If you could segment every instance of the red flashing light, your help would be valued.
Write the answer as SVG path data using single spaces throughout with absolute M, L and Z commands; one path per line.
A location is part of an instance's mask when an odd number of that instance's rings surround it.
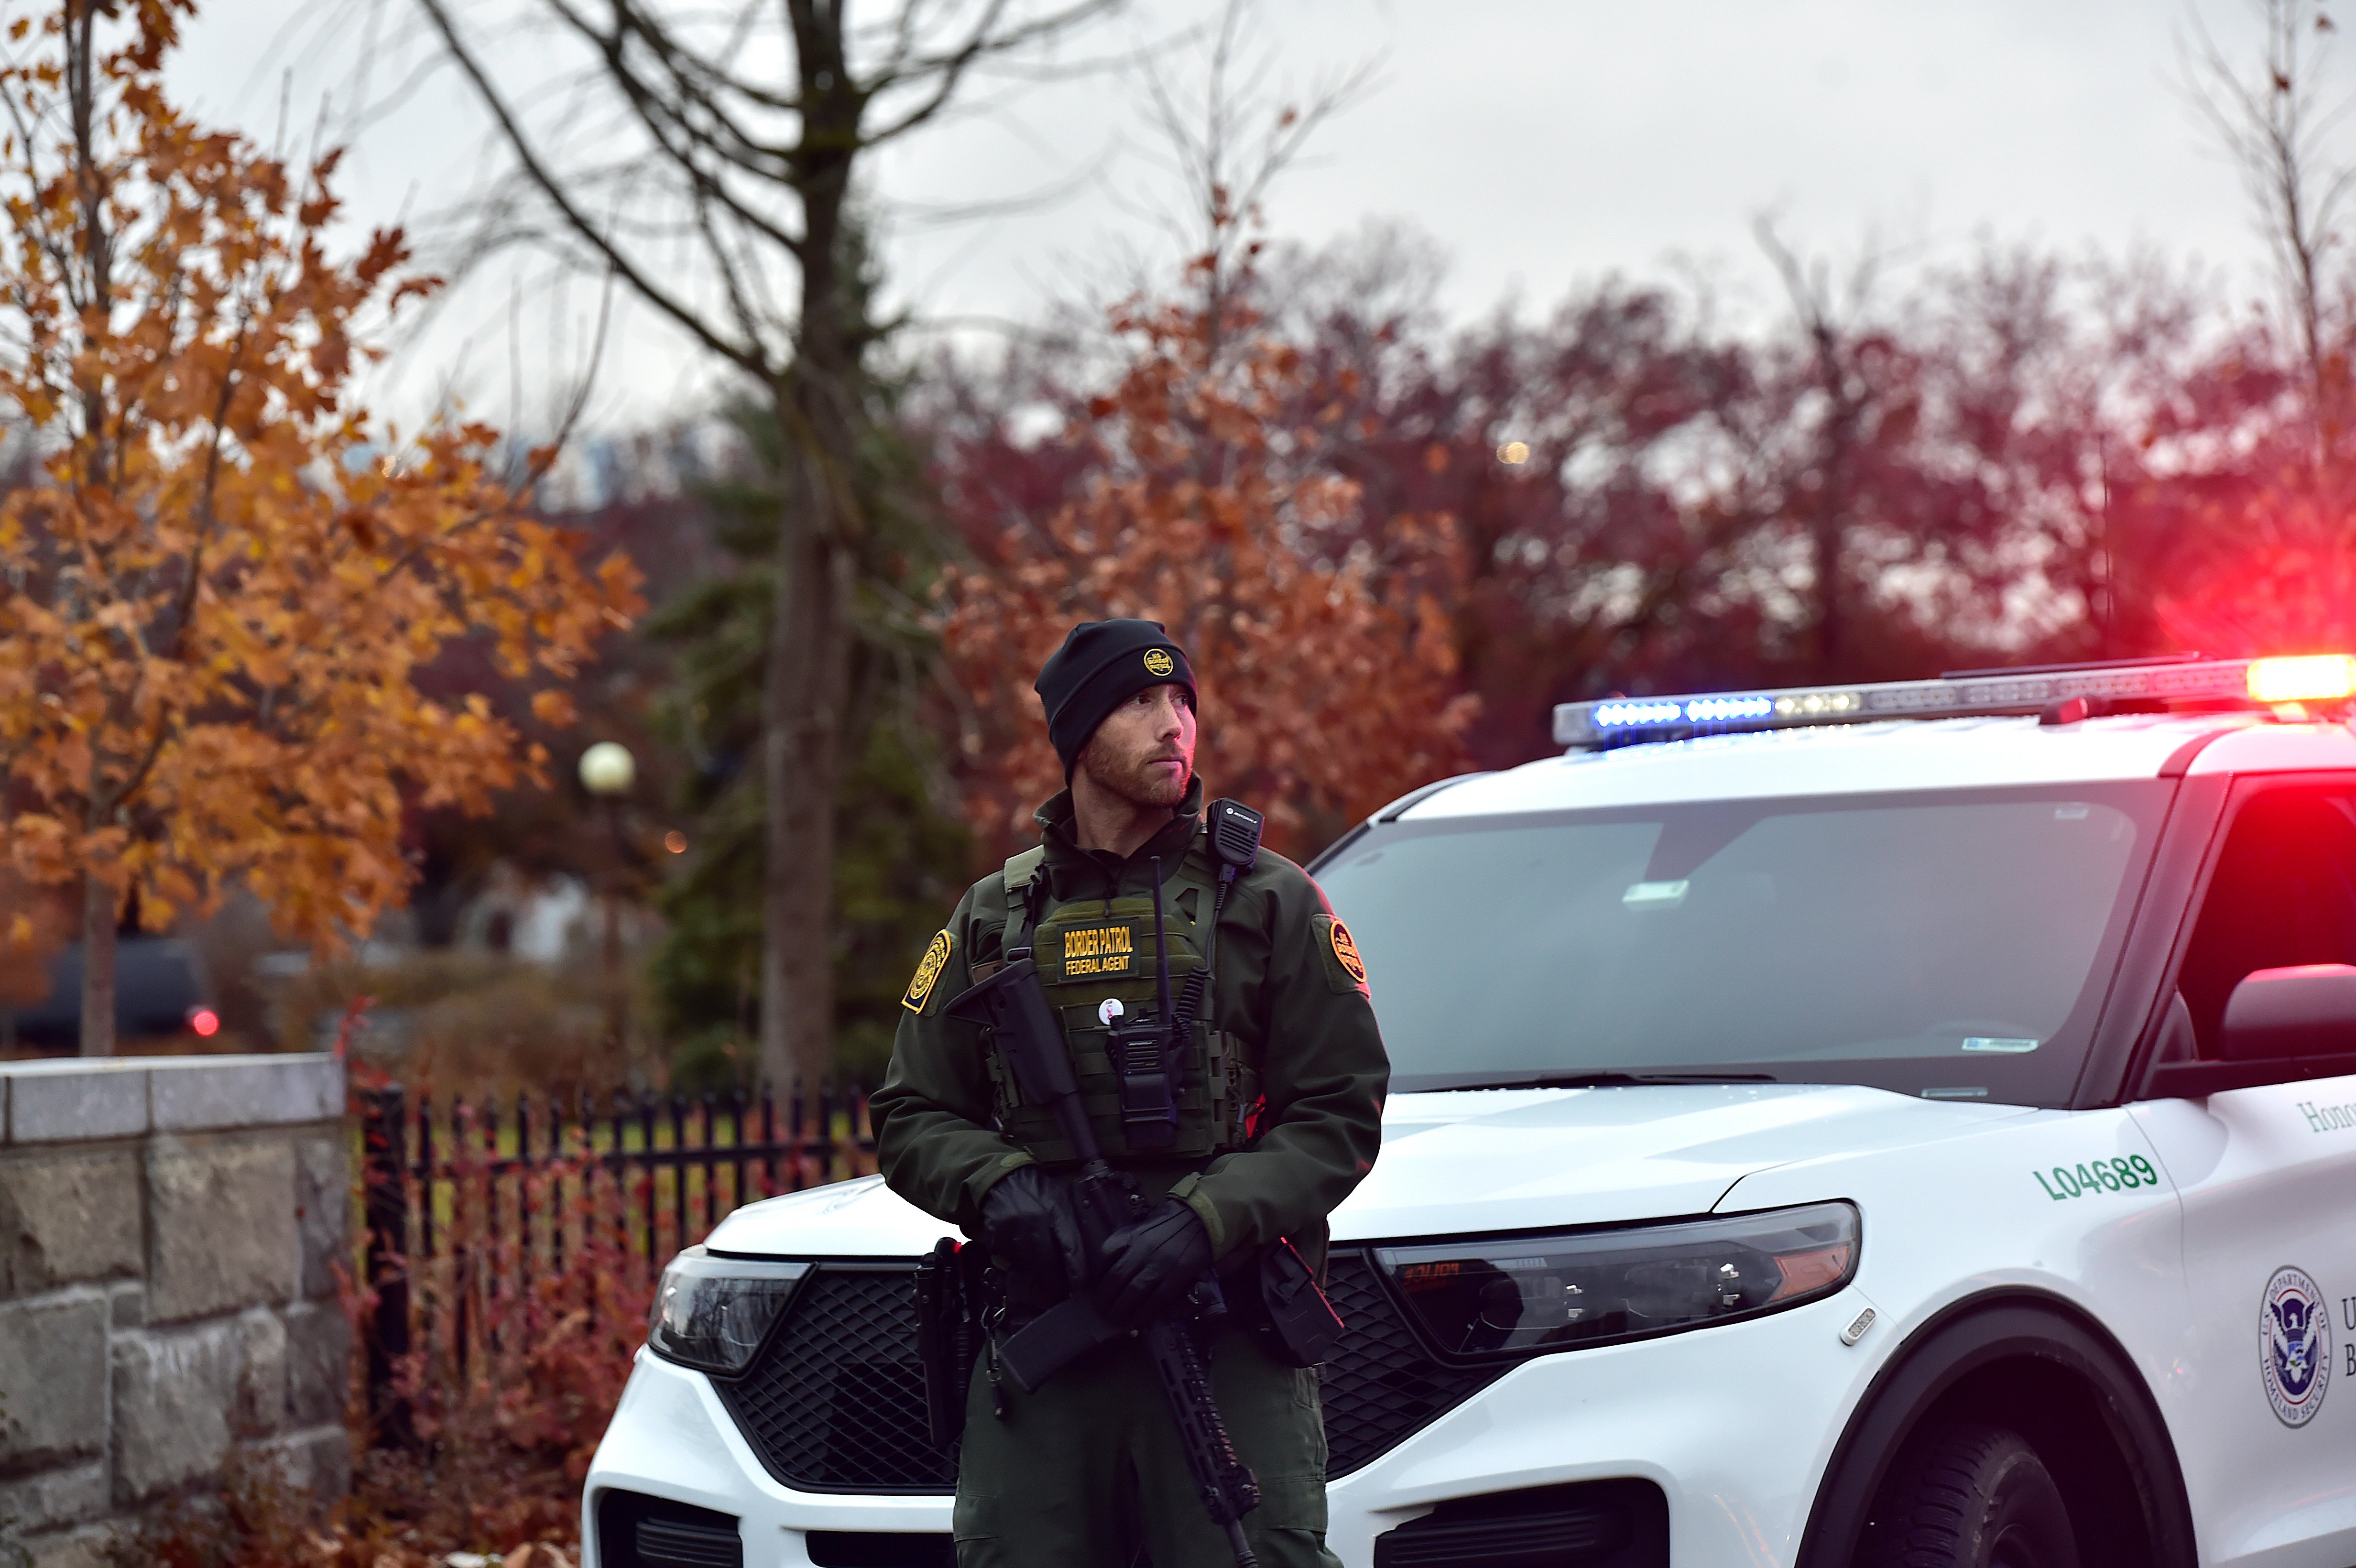
M 2246 678 L 2251 699 L 2266 704 L 2315 700 L 2330 701 L 2356 696 L 2356 657 L 2345 655 L 2259 658 L 2249 663 Z
M 190 1009 L 187 1019 L 189 1029 L 199 1037 L 209 1038 L 219 1032 L 220 1026 L 220 1017 L 212 1010 L 202 1006 Z

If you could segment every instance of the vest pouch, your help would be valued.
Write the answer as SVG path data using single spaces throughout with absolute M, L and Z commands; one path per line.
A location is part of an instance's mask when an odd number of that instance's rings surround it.
M 1345 1327 L 1304 1261 L 1288 1240 L 1280 1239 L 1260 1251 L 1256 1269 L 1249 1327 L 1271 1358 L 1293 1368 L 1312 1368 L 1329 1359 Z
M 1221 1150 L 1245 1148 L 1252 1142 L 1254 1115 L 1261 1108 L 1261 1075 L 1252 1061 L 1252 1052 L 1241 1036 L 1217 1030 L 1207 1037 L 1206 1077 L 1211 1099 L 1211 1116 Z
M 1178 1125 L 1173 1142 L 1155 1148 L 1132 1146 L 1123 1118 L 1122 1085 L 1110 1053 L 1109 1031 L 1091 1020 L 1086 1029 L 1074 1021 L 1080 1008 L 1061 1009 L 1080 1095 L 1106 1157 L 1116 1163 L 1133 1158 L 1200 1158 L 1234 1147 L 1215 1114 L 1206 1069 L 1211 1032 L 1200 1020 L 1193 1027 L 1193 1043 L 1178 1051 L 1173 1087 Z M 1001 1133 L 1044 1164 L 1068 1164 L 1076 1158 L 1047 1110 L 1009 1096 L 1001 1099 L 999 1114 Z M 1013 1078 L 1007 1069 L 1001 1085 L 1011 1089 Z
M 1125 1138 L 1131 1150 L 1142 1153 L 1173 1150 L 1177 1139 L 1179 1113 L 1177 1103 L 1184 1065 L 1180 1051 L 1173 1050 L 1171 1031 L 1163 1021 L 1151 1016 L 1114 1023 L 1106 1032 L 1106 1050 L 1114 1070 Z

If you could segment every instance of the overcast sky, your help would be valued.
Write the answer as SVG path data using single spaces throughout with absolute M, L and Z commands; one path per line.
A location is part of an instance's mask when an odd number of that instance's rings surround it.
M 1321 243 L 1374 219 L 1402 220 L 1437 238 L 1451 260 L 1441 304 L 1462 316 L 1512 300 L 1544 309 L 1579 282 L 1699 262 L 1740 295 L 1769 293 L 1750 225 L 1764 210 L 1799 247 L 1847 258 L 1868 245 L 1917 261 L 1961 252 L 1983 234 L 2067 250 L 2148 246 L 2222 265 L 2238 291 L 2257 290 L 2259 254 L 2244 194 L 2189 103 L 2179 50 L 2194 11 L 2171 0 L 1949 0 L 1933 5 L 1857 0 L 1261 0 L 1260 41 L 1296 90 L 1379 57 L 1377 84 L 1320 135 L 1274 193 L 1269 214 L 1274 236 Z M 1139 208 L 1173 192 L 1137 112 L 1137 78 L 1117 75 L 1012 93 L 894 155 L 879 181 L 891 221 L 884 257 L 896 292 L 934 320 L 1029 319 L 1141 252 L 1175 253 Z M 179 92 L 205 115 L 273 136 L 284 92 L 298 126 L 391 92 L 419 49 L 409 0 L 212 0 L 174 69 Z M 509 418 L 509 362 L 568 363 L 589 304 L 489 277 L 411 348 L 384 397 L 411 417 L 434 387 L 455 383 L 495 417 Z M 477 187 L 494 151 L 473 103 L 444 72 L 359 132 L 343 184 L 357 219 L 377 223 L 436 208 Z M 631 318 L 600 382 L 596 418 L 609 429 L 685 411 L 715 382 L 707 365 L 640 314 Z M 916 213 L 1062 187 L 1063 197 L 1018 214 L 943 227 Z M 1153 38 L 1208 10 L 1208 0 L 1151 0 L 1109 43 Z M 2204 0 L 2201 16 L 2229 51 L 2254 48 L 2244 0 Z

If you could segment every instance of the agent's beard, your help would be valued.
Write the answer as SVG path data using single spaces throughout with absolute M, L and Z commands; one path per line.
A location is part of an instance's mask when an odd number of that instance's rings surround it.
M 1173 745 L 1152 744 L 1132 754 L 1120 754 L 1100 729 L 1084 749 L 1077 763 L 1098 787 L 1141 808 L 1175 809 L 1184 798 L 1194 777 L 1191 756 Z M 1153 764 L 1176 761 L 1182 765 L 1175 773 Z

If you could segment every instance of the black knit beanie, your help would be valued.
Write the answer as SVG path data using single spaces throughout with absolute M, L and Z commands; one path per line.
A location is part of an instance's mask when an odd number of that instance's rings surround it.
M 1077 624 L 1043 667 L 1033 684 L 1045 709 L 1051 740 L 1068 778 L 1082 750 L 1101 722 L 1115 708 L 1141 690 L 1167 683 L 1184 687 L 1190 705 L 1195 701 L 1195 685 L 1187 656 L 1161 623 L 1132 618 Z

